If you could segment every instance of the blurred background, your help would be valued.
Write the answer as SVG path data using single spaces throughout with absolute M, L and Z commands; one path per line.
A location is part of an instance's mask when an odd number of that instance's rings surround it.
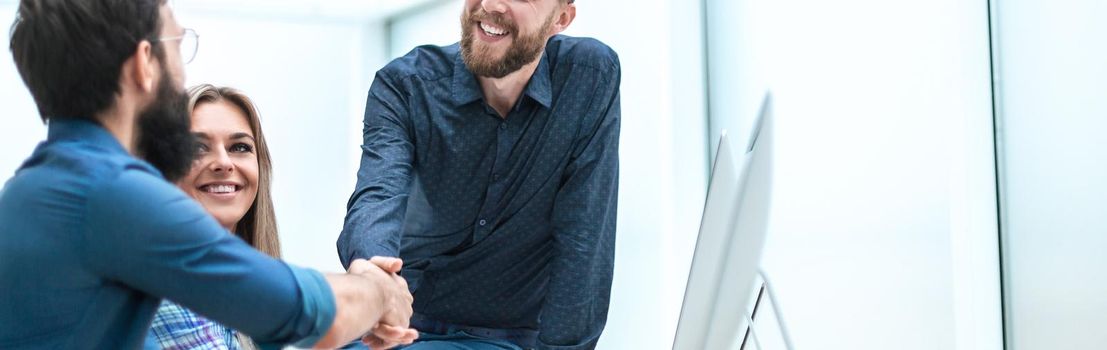
M 797 349 L 1107 349 L 1107 254 L 1107 143 L 1101 135 L 1107 128 L 1107 50 L 1105 46 L 1107 3 L 1097 0 L 841 0 L 579 0 L 577 18 L 565 35 L 596 37 L 619 53 L 622 63 L 621 185 L 615 275 L 611 311 L 600 349 L 670 349 L 704 201 L 714 144 L 724 129 L 742 146 L 766 91 L 774 95 L 777 136 L 771 223 L 763 265 L 771 276 Z M 461 0 L 171 0 L 180 23 L 200 33 L 198 58 L 186 67 L 188 84 L 209 83 L 238 87 L 257 102 L 274 159 L 274 198 L 286 260 L 327 271 L 340 271 L 335 245 L 357 170 L 364 100 L 375 71 L 419 44 L 449 45 L 459 39 Z M 46 133 L 8 52 L 0 56 L 0 182 L 8 178 Z M 782 348 L 768 311 L 759 326 L 765 348 Z M 0 24 L 13 23 L 17 0 L 0 0 Z

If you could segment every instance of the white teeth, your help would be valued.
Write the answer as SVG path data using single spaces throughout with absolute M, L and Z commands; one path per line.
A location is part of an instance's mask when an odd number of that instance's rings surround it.
M 214 193 L 231 193 L 235 192 L 236 185 L 209 185 L 204 188 L 205 192 Z
M 506 35 L 507 31 L 501 28 L 495 27 L 487 24 L 481 21 L 480 25 L 481 29 L 485 31 L 489 35 L 499 36 Z

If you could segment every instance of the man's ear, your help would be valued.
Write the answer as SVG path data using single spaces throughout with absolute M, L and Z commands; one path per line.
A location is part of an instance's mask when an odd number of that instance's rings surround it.
M 575 18 L 576 14 L 576 7 L 575 3 L 570 3 L 563 6 L 559 11 L 556 18 L 551 27 L 551 36 L 560 33 L 569 27 Z
M 158 71 L 157 66 L 158 63 L 152 51 L 152 45 L 149 41 L 143 40 L 138 44 L 135 52 L 131 58 L 131 65 L 130 70 L 132 77 L 130 84 L 134 84 L 140 91 L 149 93 L 155 91 L 155 85 L 156 75 Z

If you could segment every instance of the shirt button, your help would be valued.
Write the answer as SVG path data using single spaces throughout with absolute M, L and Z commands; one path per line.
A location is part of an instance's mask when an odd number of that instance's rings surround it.
M 506 123 L 502 123 L 501 125 L 500 123 L 500 128 L 501 130 L 505 130 L 507 129 L 507 125 Z
M 478 224 L 481 226 L 486 226 L 487 222 L 486 220 L 482 219 L 480 220 L 479 220 Z
M 498 173 L 494 173 L 492 177 L 494 181 L 498 180 L 500 178 L 500 174 Z

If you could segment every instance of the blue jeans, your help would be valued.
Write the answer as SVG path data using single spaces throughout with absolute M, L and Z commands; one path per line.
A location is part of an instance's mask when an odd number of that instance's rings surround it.
M 461 331 L 457 331 L 449 334 L 437 334 L 421 332 L 418 339 L 411 345 L 395 347 L 396 350 L 523 350 L 522 348 L 510 342 L 503 340 L 491 339 L 474 336 Z M 364 350 L 369 348 L 358 340 L 341 348 L 347 350 Z
M 484 338 L 471 335 L 462 331 L 458 331 L 447 334 L 436 334 L 420 332 L 419 338 L 413 344 L 405 346 L 397 347 L 397 349 L 408 350 L 524 350 L 515 344 L 504 340 Z

